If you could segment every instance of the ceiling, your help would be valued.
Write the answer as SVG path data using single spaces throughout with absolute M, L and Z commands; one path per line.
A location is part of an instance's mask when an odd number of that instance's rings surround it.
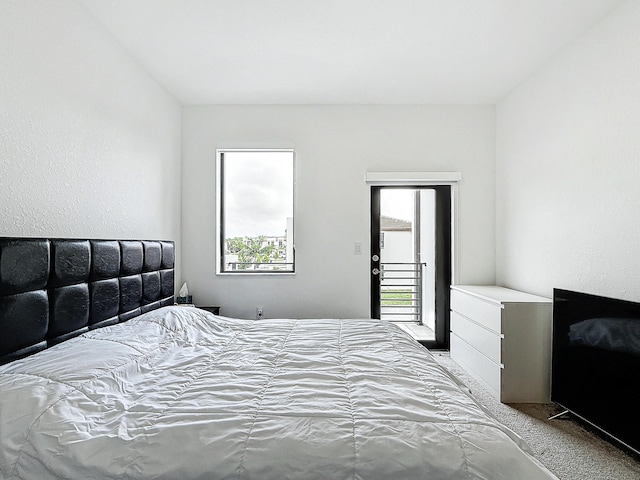
M 619 0 L 79 0 L 149 73 L 184 105 L 219 104 L 494 104 L 623 1 Z

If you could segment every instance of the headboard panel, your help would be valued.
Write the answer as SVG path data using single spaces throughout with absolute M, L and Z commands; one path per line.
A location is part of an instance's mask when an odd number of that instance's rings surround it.
M 34 353 L 90 330 L 124 321 L 151 310 L 174 303 L 174 241 L 5 238 L 0 237 L 0 364 Z

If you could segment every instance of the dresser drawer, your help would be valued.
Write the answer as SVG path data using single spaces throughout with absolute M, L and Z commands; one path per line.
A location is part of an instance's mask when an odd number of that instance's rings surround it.
M 495 362 L 501 363 L 502 336 L 480 325 L 452 310 L 450 319 L 451 331 L 472 346 Z
M 472 376 L 492 392 L 491 393 L 500 400 L 501 384 L 501 366 L 485 356 L 466 342 L 460 338 L 453 332 L 450 337 L 450 358 L 463 367 Z
M 498 333 L 502 333 L 502 309 L 500 305 L 494 304 L 474 296 L 452 289 L 451 294 L 451 310 L 452 310 Z

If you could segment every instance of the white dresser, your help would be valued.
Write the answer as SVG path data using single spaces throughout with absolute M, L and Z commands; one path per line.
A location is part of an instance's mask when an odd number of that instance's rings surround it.
M 551 336 L 552 299 L 533 295 L 497 286 L 460 286 L 451 286 L 451 319 L 450 352 L 451 358 L 503 403 L 545 403 L 550 401 Z

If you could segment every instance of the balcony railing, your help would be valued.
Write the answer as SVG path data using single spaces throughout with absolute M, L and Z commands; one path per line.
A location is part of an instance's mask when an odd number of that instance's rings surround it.
M 227 262 L 227 272 L 232 271 L 253 271 L 257 270 L 268 271 L 278 271 L 289 272 L 293 271 L 294 263 L 292 262 Z
M 423 273 L 426 263 L 390 262 L 381 263 L 380 274 L 380 309 L 381 319 L 422 323 L 422 285 Z

